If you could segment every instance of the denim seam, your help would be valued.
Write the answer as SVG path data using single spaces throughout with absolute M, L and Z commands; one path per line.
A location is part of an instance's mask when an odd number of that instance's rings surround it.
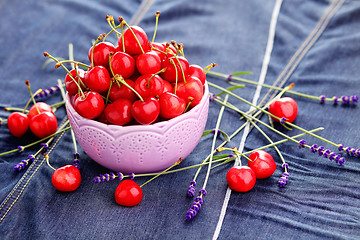
M 305 55 L 314 44 L 319 38 L 336 12 L 341 6 L 345 0 L 334 0 L 322 16 L 313 30 L 308 36 L 299 48 L 294 54 L 286 66 L 272 85 L 275 86 L 280 82 L 278 87 L 282 87 L 289 78 Z M 263 98 L 260 103 L 261 104 L 273 90 L 270 88 Z M 269 102 L 273 98 L 276 93 L 276 90 L 269 99 Z
M 21 179 L 12 191 L 7 197 L 6 199 L 0 208 L 0 211 L 10 204 L 10 205 L 6 211 L 1 217 L 0 220 L 0 224 L 17 201 L 18 200 L 30 181 L 34 175 L 42 165 L 44 162 L 46 158 L 44 157 L 41 162 L 37 165 L 36 164 L 39 159 L 41 155 L 39 155 L 34 162 L 33 162 L 28 170 Z M 53 144 L 47 155 L 49 155 L 57 145 L 60 140 L 64 135 L 65 131 L 60 134 L 60 135 Z M 62 121 L 62 124 L 64 124 L 68 117 L 64 117 L 66 118 Z M 36 168 L 33 172 L 31 171 L 35 166 Z M 18 191 L 17 191 L 20 186 L 22 188 Z M 23 183 L 27 178 L 27 180 L 23 185 Z M 7 204 L 9 201 L 9 199 L 11 203 Z M 32 174 L 28 177 L 26 177 L 30 174 Z M 17 195 L 14 198 L 13 195 Z
M 153 4 L 155 0 L 143 0 L 141 4 L 130 21 L 130 25 L 138 25 L 141 21 L 146 13 L 152 5 Z

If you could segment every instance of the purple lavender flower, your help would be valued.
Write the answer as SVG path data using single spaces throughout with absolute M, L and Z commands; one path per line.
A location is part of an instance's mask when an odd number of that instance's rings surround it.
M 280 178 L 278 182 L 279 187 L 285 187 L 285 186 L 287 183 L 289 176 L 290 176 L 288 172 L 284 172 Z
M 231 76 L 232 78 L 232 74 L 229 74 L 227 78 L 227 81 L 232 81 Z
M 280 120 L 281 125 L 282 124 L 285 124 L 285 121 L 289 120 L 288 119 L 284 117 L 283 116 Z
M 342 96 L 341 99 L 343 104 L 349 104 L 350 102 L 350 96 Z
M 29 155 L 26 160 L 23 160 L 19 163 L 14 166 L 14 170 L 19 172 L 23 170 L 28 166 L 35 160 L 35 156 L 33 155 Z
M 339 151 L 342 151 L 344 148 L 344 144 L 340 144 L 338 148 Z
M 204 202 L 203 200 L 203 196 L 206 196 L 206 191 L 205 189 L 201 189 L 200 191 L 199 189 L 199 196 L 195 198 L 195 200 L 190 208 L 187 212 L 186 216 L 186 220 L 189 221 L 193 219 L 197 214 Z
M 310 149 L 312 153 L 316 153 L 318 148 L 318 145 L 317 144 L 313 144 L 310 148 Z
M 354 95 L 350 97 L 350 101 L 354 103 L 358 103 L 359 97 L 356 95 Z
M 59 85 L 54 85 L 56 86 L 53 86 L 49 88 L 44 90 L 38 94 L 37 93 L 34 97 L 35 99 L 38 98 L 46 97 L 53 94 L 60 89 Z
M 18 146 L 17 149 L 19 149 L 19 152 L 23 152 L 25 148 L 22 146 Z
M 74 166 L 79 169 L 80 169 L 80 160 L 79 162 L 80 154 L 78 153 L 74 153 L 73 155 L 74 159 L 73 162 L 73 166 Z
M 332 97 L 335 99 L 333 101 L 335 105 L 337 105 L 339 101 L 339 98 L 336 96 Z
M 214 94 L 210 95 L 209 94 L 209 98 L 210 102 L 214 101 L 215 98 L 216 100 L 217 96 Z
M 49 147 L 47 143 L 40 143 L 41 147 L 43 148 L 42 152 L 44 153 L 48 151 Z
M 122 180 L 123 176 L 124 175 L 120 172 L 119 172 L 115 174 L 114 172 L 109 172 L 111 173 L 101 174 L 92 179 L 92 182 L 97 183 L 107 182 L 112 181 L 117 177 L 119 177 L 120 180 Z
M 304 148 L 306 144 L 306 142 L 303 138 L 302 140 L 300 140 L 298 144 L 299 144 L 299 149 Z
M 195 189 L 196 183 L 195 181 L 191 181 L 190 184 L 190 185 L 187 192 L 187 196 L 191 198 L 194 197 L 195 193 Z
M 325 95 L 321 95 L 320 98 L 320 102 L 322 105 L 325 101 L 326 96 Z

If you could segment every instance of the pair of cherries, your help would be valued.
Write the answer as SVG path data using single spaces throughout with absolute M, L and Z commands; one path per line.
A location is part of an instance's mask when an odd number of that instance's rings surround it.
M 190 65 L 186 58 L 177 54 L 181 45 L 175 45 L 148 42 L 148 38 L 143 29 L 137 26 L 132 26 L 124 31 L 124 35 L 119 38 L 117 47 L 108 42 L 101 42 L 90 48 L 88 54 L 89 59 L 93 65 L 86 72 L 80 69 L 73 70 L 65 76 L 65 84 L 69 95 L 73 96 L 73 107 L 82 116 L 89 119 L 94 119 L 109 124 L 123 125 L 130 124 L 134 121 L 140 124 L 150 124 L 156 121 L 171 119 L 184 113 L 188 107 L 194 107 L 201 101 L 206 77 L 204 70 L 199 65 Z M 178 50 L 173 46 L 179 46 Z M 108 98 L 108 101 L 103 100 Z
M 273 158 L 270 154 L 265 151 L 261 150 L 255 150 L 248 158 L 253 161 L 248 161 L 248 166 L 237 166 L 233 167 L 228 171 L 226 176 L 227 182 L 230 188 L 235 191 L 240 192 L 246 192 L 251 190 L 254 186 L 256 182 L 256 179 L 262 179 L 270 177 L 276 169 L 276 164 Z M 288 122 L 293 122 L 297 115 L 298 108 L 297 104 L 295 100 L 289 97 L 285 97 L 276 99 L 270 104 L 269 109 L 270 113 L 278 118 L 272 117 L 273 120 L 279 122 L 283 119 Z
M 32 106 L 27 114 L 20 112 L 14 112 L 10 114 L 7 120 L 8 129 L 13 136 L 18 137 L 22 136 L 30 129 L 33 134 L 39 138 L 43 138 L 48 136 L 56 132 L 57 128 L 57 119 L 50 106 L 43 102 L 38 102 Z

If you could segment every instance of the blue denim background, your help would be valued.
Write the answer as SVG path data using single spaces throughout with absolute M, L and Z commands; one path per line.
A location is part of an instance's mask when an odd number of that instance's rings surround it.
M 71 193 L 62 193 L 55 190 L 51 183 L 52 170 L 40 158 L 29 170 L 15 174 L 12 166 L 39 149 L 35 147 L 22 152 L 0 157 L 0 239 L 98 239 L 111 238 L 134 239 L 212 239 L 216 227 L 227 187 L 225 176 L 231 164 L 215 169 L 211 173 L 204 204 L 193 222 L 185 222 L 185 215 L 193 200 L 186 197 L 187 188 L 195 173 L 195 169 L 163 176 L 144 187 L 144 198 L 138 207 L 125 208 L 116 204 L 113 197 L 118 181 L 99 184 L 91 183 L 92 178 L 107 171 L 94 162 L 80 149 L 82 182 L 80 188 Z M 300 150 L 296 144 L 288 142 L 278 146 L 290 166 L 290 177 L 287 187 L 280 189 L 276 183 L 282 173 L 281 162 L 273 149 L 268 149 L 279 165 L 273 176 L 264 180 L 258 180 L 254 188 L 249 193 L 232 193 L 218 239 L 357 239 L 360 235 L 360 197 L 359 182 L 360 166 L 359 159 L 344 155 L 348 161 L 342 167 L 304 149 Z M 109 29 L 104 15 L 122 16 L 129 21 L 137 14 L 141 1 L 126 0 L 117 3 L 110 1 L 31 1 L 0 1 L 0 44 L 2 48 L 0 52 L 0 107 L 23 107 L 28 99 L 28 93 L 24 83 L 26 78 L 30 80 L 32 89 L 45 88 L 55 85 L 58 78 L 64 79 L 65 72 L 50 65 L 42 69 L 45 59 L 42 54 L 45 50 L 57 57 L 67 57 L 68 43 L 73 43 L 75 59 L 88 63 L 87 54 L 92 39 Z M 153 2 L 139 24 L 151 37 L 154 29 L 154 15 L 157 10 L 161 12 L 157 37 L 157 41 L 169 41 L 173 39 L 184 44 L 186 56 L 190 62 L 205 66 L 213 61 L 219 65 L 213 70 L 227 74 L 238 71 L 250 71 L 254 73 L 247 78 L 258 81 L 268 38 L 270 20 L 275 4 L 275 0 L 223 1 L 171 1 L 159 0 Z M 359 94 L 360 34 L 360 1 L 345 1 L 332 18 L 323 33 L 306 54 L 285 84 L 295 82 L 295 91 L 315 95 L 337 96 Z M 277 24 L 273 49 L 265 83 L 272 85 L 328 8 L 332 1 L 319 0 L 315 1 L 285 0 L 282 4 Z M 319 134 L 337 143 L 359 148 L 359 107 L 354 105 L 344 106 L 335 106 L 330 103 L 320 104 L 316 101 L 294 96 L 299 106 L 299 113 L 295 123 L 306 129 L 325 127 Z M 61 138 L 50 154 L 50 161 L 56 168 L 72 162 L 73 145 L 69 131 Z M 11 137 L 5 124 L 0 129 L 0 144 L 2 152 L 30 143 L 35 139 L 30 133 L 20 139 Z M 210 153 L 212 136 L 208 135 L 202 139 L 196 149 L 181 165 L 186 166 L 198 163 Z M 240 125 L 239 115 L 226 110 L 220 128 L 230 134 Z M 245 150 L 250 150 L 269 143 L 254 128 L 245 143 Z M 220 106 L 212 102 L 206 129 L 214 129 Z M 240 89 L 236 92 L 251 102 L 255 90 L 255 86 L 247 85 L 245 89 Z M 61 101 L 60 93 L 43 100 L 50 104 Z M 208 76 L 208 80 L 223 86 L 228 86 L 226 81 Z M 230 97 L 229 101 L 244 110 L 250 107 Z M 309 144 L 320 144 L 332 147 L 312 137 L 305 137 Z M 65 117 L 65 109 L 60 109 L 55 113 L 60 123 Z M 240 133 L 228 146 L 238 147 L 241 139 Z M 294 135 L 299 134 L 297 130 L 290 132 L 276 124 L 281 131 Z M 198 179 L 199 190 L 205 174 L 203 169 Z M 265 129 L 274 141 L 282 138 Z M 0 109 L 0 118 L 6 118 L 9 113 Z M 269 91 L 263 87 L 260 99 Z M 137 178 L 139 184 L 145 182 L 147 178 Z

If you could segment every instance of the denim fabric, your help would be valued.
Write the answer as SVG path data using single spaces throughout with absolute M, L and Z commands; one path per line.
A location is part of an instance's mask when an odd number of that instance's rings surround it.
M 75 192 L 63 193 L 55 190 L 51 183 L 52 171 L 40 156 L 26 171 L 15 173 L 12 166 L 36 151 L 38 147 L 29 148 L 23 152 L 0 156 L 0 239 L 103 239 L 107 238 L 140 239 L 212 239 L 218 227 L 220 239 L 358 239 L 360 235 L 360 195 L 359 184 L 360 167 L 359 158 L 344 155 L 347 160 L 343 167 L 290 142 L 278 146 L 289 166 L 290 177 L 286 188 L 278 188 L 277 182 L 282 173 L 281 161 L 272 147 L 266 150 L 274 156 L 278 168 L 269 179 L 259 180 L 251 191 L 246 193 L 231 193 L 223 222 L 218 225 L 227 188 L 225 175 L 233 163 L 212 170 L 203 206 L 193 221 L 187 222 L 184 216 L 194 200 L 186 197 L 186 191 L 197 169 L 162 176 L 144 187 L 144 198 L 138 207 L 126 208 L 116 204 L 114 194 L 118 181 L 96 184 L 91 182 L 92 178 L 109 171 L 96 164 L 80 149 L 82 183 Z M 156 10 L 161 12 L 156 40 L 160 42 L 174 40 L 184 44 L 186 56 L 190 62 L 204 67 L 212 62 L 219 64 L 213 71 L 228 74 L 239 71 L 250 71 L 254 74 L 245 77 L 255 81 L 259 79 L 268 41 L 269 27 L 276 0 L 226 1 L 217 0 L 197 1 L 184 0 L 130 1 L 29 1 L 0 1 L 0 30 L 2 34 L 0 57 L 0 107 L 23 107 L 29 98 L 24 82 L 30 80 L 32 90 L 54 86 L 58 78 L 63 79 L 65 72 L 50 65 L 42 69 L 45 59 L 42 54 L 45 50 L 57 57 L 68 57 L 68 43 L 73 43 L 75 59 L 88 63 L 87 53 L 93 39 L 109 29 L 104 15 L 122 16 L 128 21 L 138 23 L 152 37 Z M 360 34 L 360 1 L 283 0 L 278 16 L 272 53 L 265 80 L 266 85 L 295 83 L 294 91 L 315 95 L 337 96 L 359 94 Z M 287 94 L 298 101 L 299 111 L 295 124 L 309 130 L 320 126 L 326 128 L 318 134 L 336 143 L 359 148 L 359 106 L 326 103 Z M 49 150 L 50 161 L 55 168 L 72 163 L 73 145 L 69 131 L 54 140 Z M 180 165 L 187 166 L 199 163 L 211 152 L 212 134 L 202 138 L 197 147 Z M 30 133 L 20 139 L 11 137 L 5 124 L 0 129 L 1 153 L 36 140 Z M 238 114 L 226 109 L 220 128 L 230 135 L 241 123 Z M 253 128 L 245 142 L 245 151 L 268 144 L 267 140 Z M 211 101 L 206 129 L 214 129 L 221 106 Z M 251 102 L 257 87 L 248 85 L 235 91 Z M 307 135 L 307 144 L 320 144 L 335 151 L 334 147 Z M 229 142 L 229 147 L 239 147 L 242 136 L 241 132 Z M 303 44 L 314 32 L 319 34 L 308 50 Z M 231 97 L 229 101 L 246 112 L 250 107 Z M 209 76 L 208 80 L 224 87 L 230 86 L 222 79 Z M 51 104 L 62 100 L 58 93 L 43 100 Z M 60 124 L 66 117 L 65 110 L 61 108 L 55 113 Z M 290 135 L 300 134 L 299 130 L 290 131 L 275 123 L 276 128 Z M 206 171 L 204 167 L 199 176 L 197 190 L 201 189 Z M 283 138 L 262 127 L 275 142 Z M 329 20 L 319 29 L 317 25 L 325 15 Z M 268 89 L 263 87 L 259 99 L 268 96 Z M 0 117 L 4 119 L 10 114 L 0 109 Z M 149 178 L 135 178 L 140 185 Z M 287 77 L 279 78 L 288 65 Z M 298 62 L 290 60 L 297 55 Z M 264 115 L 261 120 L 269 122 Z M 224 140 L 219 137 L 217 144 Z M 212 87 L 211 92 L 219 92 Z

